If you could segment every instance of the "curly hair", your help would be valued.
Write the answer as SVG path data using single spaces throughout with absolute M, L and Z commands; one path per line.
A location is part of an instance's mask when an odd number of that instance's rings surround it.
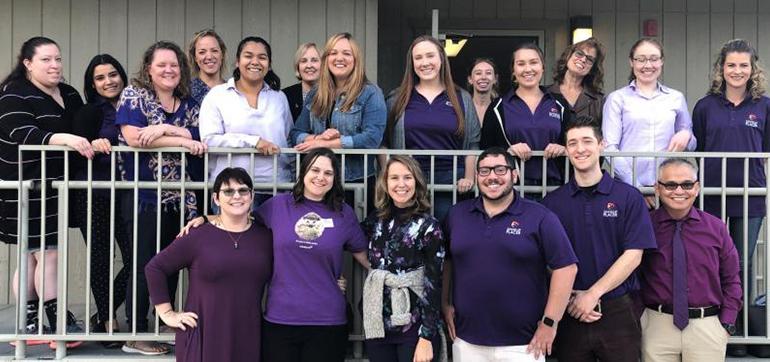
M 169 41 L 158 41 L 149 47 L 143 55 L 141 64 L 139 69 L 131 81 L 134 86 L 145 89 L 154 91 L 154 87 L 149 72 L 149 68 L 153 61 L 156 51 L 161 49 L 170 50 L 175 53 L 179 67 L 180 75 L 180 81 L 174 90 L 174 95 L 181 99 L 189 97 L 190 93 L 190 86 L 191 76 L 190 67 L 185 54 L 177 44 Z
M 567 71 L 567 63 L 570 57 L 578 50 L 584 51 L 589 48 L 593 48 L 596 52 L 596 56 L 590 71 L 583 79 L 581 85 L 585 88 L 594 93 L 599 94 L 603 94 L 604 76 L 603 62 L 605 58 L 605 48 L 596 38 L 593 37 L 574 44 L 566 48 L 557 62 L 553 79 L 556 84 L 562 84 Z
M 756 49 L 747 41 L 741 39 L 733 39 L 723 45 L 716 60 L 713 65 L 711 76 L 711 86 L 707 94 L 721 95 L 725 92 L 724 71 L 724 65 L 728 54 L 733 53 L 747 53 L 750 55 L 751 70 L 751 75 L 746 85 L 746 89 L 751 95 L 752 99 L 756 100 L 762 97 L 766 93 L 765 84 L 766 79 L 764 70 L 759 61 Z
M 412 175 L 415 182 L 415 188 L 413 198 L 413 203 L 407 207 L 407 211 L 404 216 L 409 217 L 416 214 L 425 213 L 429 211 L 431 206 L 428 196 L 429 195 L 426 182 L 420 166 L 415 159 L 407 155 L 391 155 L 377 179 L 375 187 L 375 198 L 374 203 L 377 210 L 377 217 L 384 219 L 390 219 L 392 215 L 393 200 L 389 195 L 387 186 L 390 166 L 395 163 L 401 163 Z

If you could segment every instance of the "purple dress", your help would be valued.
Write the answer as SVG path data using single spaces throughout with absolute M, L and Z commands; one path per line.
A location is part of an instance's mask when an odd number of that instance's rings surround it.
M 189 288 L 184 311 L 198 314 L 198 326 L 184 331 L 178 330 L 176 336 L 176 361 L 260 361 L 261 302 L 265 284 L 270 279 L 272 268 L 272 238 L 269 230 L 255 222 L 248 231 L 237 233 L 229 233 L 210 224 L 205 224 L 187 235 L 176 240 L 152 259 L 145 269 L 152 301 L 155 305 L 171 301 L 168 292 L 167 277 L 184 268 L 189 268 Z

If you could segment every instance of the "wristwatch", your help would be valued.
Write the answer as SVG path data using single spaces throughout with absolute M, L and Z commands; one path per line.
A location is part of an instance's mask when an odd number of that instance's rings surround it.
M 543 316 L 543 318 L 541 320 L 543 324 L 549 327 L 556 327 L 554 326 L 558 323 L 557 322 L 550 318 L 546 316 Z
M 725 323 L 721 323 L 721 324 L 723 327 L 728 333 L 728 334 L 732 336 L 733 335 L 736 333 L 736 328 L 734 324 Z

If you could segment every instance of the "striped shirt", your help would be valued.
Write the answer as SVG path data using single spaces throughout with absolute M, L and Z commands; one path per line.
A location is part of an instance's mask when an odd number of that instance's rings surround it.
M 8 85 L 0 94 L 0 181 L 13 181 L 19 179 L 19 171 L 18 146 L 23 144 L 32 145 L 47 145 L 54 133 L 71 133 L 73 116 L 83 105 L 82 99 L 76 90 L 63 82 L 58 85 L 64 104 L 64 109 L 50 96 L 42 91 L 26 79 Z M 16 190 L 2 190 L 0 194 L 0 241 L 15 243 L 17 230 L 17 201 L 18 195 Z M 46 191 L 46 239 L 48 243 L 56 241 L 57 214 L 55 190 L 49 187 Z M 37 245 L 40 233 L 40 192 L 31 192 L 29 214 L 30 249 Z M 22 154 L 22 178 L 26 180 L 40 180 L 42 166 L 41 153 L 29 151 Z M 63 152 L 48 152 L 45 159 L 46 180 L 57 180 L 63 178 Z

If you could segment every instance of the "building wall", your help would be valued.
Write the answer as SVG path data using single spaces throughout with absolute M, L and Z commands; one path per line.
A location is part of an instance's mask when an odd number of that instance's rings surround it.
M 227 63 L 231 72 L 237 45 L 241 38 L 248 35 L 259 35 L 270 42 L 273 52 L 273 68 L 281 79 L 284 86 L 297 83 L 293 70 L 294 54 L 298 45 L 303 42 L 312 41 L 323 47 L 329 35 L 344 31 L 352 33 L 365 54 L 365 64 L 369 78 L 376 82 L 377 42 L 378 32 L 377 23 L 378 1 L 372 0 L 0 0 L 0 77 L 5 77 L 12 68 L 22 43 L 31 36 L 46 35 L 58 42 L 62 51 L 65 79 L 82 93 L 84 70 L 91 58 L 98 53 L 110 53 L 123 64 L 130 76 L 138 70 L 142 55 L 147 47 L 157 40 L 171 40 L 185 48 L 193 33 L 204 28 L 214 28 L 223 38 L 228 46 Z M 70 290 L 85 291 L 85 248 L 79 232 L 71 228 L 69 250 Z M 8 303 L 13 298 L 8 283 L 16 267 L 16 247 L 0 244 L 0 304 Z M 69 294 L 70 302 L 81 303 L 86 297 L 83 292 Z
M 403 72 L 404 55 L 412 39 L 430 26 L 431 9 L 440 9 L 440 33 L 447 29 L 517 30 L 546 30 L 545 51 L 551 69 L 554 61 L 567 44 L 568 39 L 569 17 L 579 15 L 591 15 L 594 23 L 594 35 L 607 46 L 608 54 L 605 64 L 605 90 L 610 91 L 626 84 L 629 68 L 627 59 L 630 47 L 642 34 L 643 20 L 653 19 L 658 21 L 658 38 L 664 43 L 665 51 L 664 83 L 686 93 L 690 107 L 706 92 L 711 65 L 722 44 L 727 40 L 739 37 L 748 40 L 757 47 L 762 60 L 770 58 L 770 1 L 763 0 L 502 0 L 382 0 L 380 4 L 380 47 L 399 51 L 379 52 L 379 83 L 387 89 L 397 86 Z M 545 78 L 550 81 L 550 68 Z
M 273 52 L 273 67 L 285 85 L 294 84 L 293 60 L 296 47 L 303 42 L 312 41 L 322 47 L 329 35 L 344 31 L 352 33 L 364 49 L 367 72 L 372 79 L 376 79 L 377 44 L 377 0 L 53 0 L 0 0 L 0 75 L 6 75 L 13 65 L 22 43 L 31 36 L 44 35 L 56 40 L 61 47 L 66 78 L 77 90 L 82 90 L 83 73 L 91 57 L 99 53 L 110 53 L 124 65 L 129 73 L 136 73 L 144 50 L 156 40 L 172 40 L 185 49 L 194 32 L 206 28 L 214 28 L 223 38 L 228 47 L 227 62 L 231 72 L 237 43 L 245 36 L 253 35 L 261 36 L 270 42 Z

